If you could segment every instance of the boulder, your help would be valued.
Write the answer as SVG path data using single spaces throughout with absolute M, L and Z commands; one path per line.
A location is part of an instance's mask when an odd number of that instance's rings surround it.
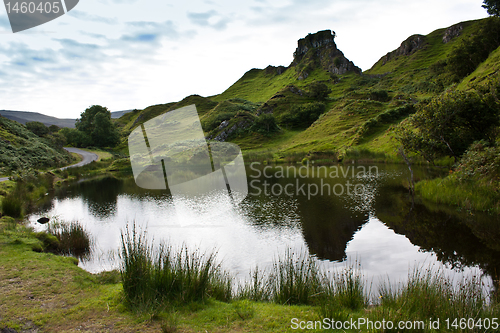
M 49 222 L 50 220 L 50 219 L 46 217 L 42 217 L 38 219 L 37 222 L 41 224 L 45 224 Z

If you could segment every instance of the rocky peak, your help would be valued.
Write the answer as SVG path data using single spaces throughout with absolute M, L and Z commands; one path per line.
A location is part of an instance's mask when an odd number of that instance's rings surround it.
M 298 41 L 298 46 L 294 54 L 294 60 L 289 67 L 297 66 L 298 79 L 305 79 L 311 71 L 318 67 L 335 74 L 344 74 L 347 72 L 354 72 L 360 74 L 361 70 L 345 57 L 343 53 L 338 49 L 334 41 L 336 35 L 334 31 L 330 30 L 324 30 L 313 34 L 309 34 Z
M 294 60 L 300 60 L 310 49 L 322 47 L 329 47 L 337 48 L 334 39 L 336 35 L 334 31 L 328 30 L 324 30 L 318 32 L 314 34 L 309 34 L 304 38 L 298 40 L 298 46 L 294 54 Z

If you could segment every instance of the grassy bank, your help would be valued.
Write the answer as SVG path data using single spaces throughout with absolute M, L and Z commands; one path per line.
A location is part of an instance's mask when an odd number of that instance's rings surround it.
M 422 181 L 417 183 L 415 187 L 416 192 L 423 198 L 437 203 L 450 205 L 473 212 L 474 211 L 486 212 L 492 214 L 500 214 L 500 194 L 497 187 L 486 184 L 481 184 L 481 182 L 463 181 L 458 180 L 456 177 L 448 176 L 448 177 Z
M 428 200 L 435 202 L 456 206 L 462 209 L 473 211 L 480 211 L 492 214 L 500 214 L 500 147 L 496 145 L 490 145 L 486 142 L 480 141 L 472 144 L 468 151 L 463 155 L 454 171 L 444 178 L 439 178 L 420 182 L 416 184 L 416 190 L 419 195 Z
M 234 289 L 220 301 L 212 286 L 187 277 L 202 277 L 206 270 L 209 280 L 217 276 L 219 264 L 212 255 L 196 256 L 194 251 L 184 248 L 180 251 L 164 248 L 164 252 L 142 252 L 150 248 L 141 237 L 124 237 L 125 259 L 134 259 L 134 265 L 124 264 L 121 274 L 116 271 L 93 275 L 77 267 L 72 259 L 48 253 L 32 252 L 33 245 L 40 242 L 31 231 L 14 220 L 4 217 L 0 221 L 0 328 L 10 328 L 18 330 L 37 329 L 41 332 L 74 332 L 78 331 L 121 332 L 272 332 L 293 331 L 293 317 L 309 326 L 325 318 L 340 320 L 360 319 L 393 321 L 406 320 L 428 322 L 430 318 L 487 318 L 500 317 L 500 310 L 497 303 L 487 304 L 478 279 L 473 277 L 456 285 L 438 271 L 418 269 L 411 273 L 407 283 L 397 287 L 387 284 L 378 295 L 370 295 L 357 265 L 351 265 L 335 273 L 328 274 L 319 270 L 314 258 L 304 254 L 284 253 L 268 271 L 255 271 L 252 279 Z M 131 288 L 147 288 L 155 280 L 138 278 L 127 273 L 134 271 L 145 273 L 147 269 L 137 271 L 138 267 L 147 268 L 165 278 L 175 276 L 177 296 L 167 292 L 170 283 L 156 290 L 168 298 L 158 302 L 152 307 L 130 302 Z M 345 331 L 382 331 L 370 328 Z M 161 264 L 153 258 L 163 258 Z M 166 261 L 168 257 L 171 261 L 170 267 Z M 443 324 L 440 331 L 447 331 Z M 484 331 L 480 328 L 469 331 Z M 193 298 L 188 295 L 202 295 Z

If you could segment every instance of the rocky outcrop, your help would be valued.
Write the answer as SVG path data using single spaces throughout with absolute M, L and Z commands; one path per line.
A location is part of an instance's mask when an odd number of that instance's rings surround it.
M 426 36 L 416 34 L 411 36 L 403 42 L 401 44 L 399 48 L 393 51 L 386 54 L 383 58 L 383 62 L 384 66 L 388 61 L 398 58 L 400 56 L 408 56 L 412 54 L 418 50 L 423 49 L 427 43 L 426 42 Z
M 359 74 L 362 72 L 360 68 L 355 66 L 353 62 L 348 60 L 344 55 L 337 47 L 334 41 L 335 36 L 335 32 L 328 30 L 324 30 L 314 34 L 310 34 L 298 41 L 298 46 L 294 54 L 294 59 L 289 67 L 296 67 L 299 80 L 307 78 L 310 72 L 316 68 L 321 68 L 331 73 L 339 75 L 349 72 L 353 72 Z
M 445 31 L 442 39 L 443 43 L 447 43 L 451 41 L 453 39 L 461 35 L 463 29 L 463 25 L 462 23 L 458 23 L 446 29 L 446 31 Z
M 280 75 L 286 71 L 287 69 L 287 67 L 283 66 L 279 66 L 277 67 L 269 65 L 269 66 L 265 68 L 266 75 L 267 74 L 275 74 Z

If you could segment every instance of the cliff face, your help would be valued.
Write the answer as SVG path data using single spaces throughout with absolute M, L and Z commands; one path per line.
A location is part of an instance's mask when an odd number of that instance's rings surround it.
M 389 61 L 397 58 L 400 56 L 407 56 L 412 54 L 418 50 L 423 48 L 426 44 L 426 37 L 422 35 L 412 35 L 407 39 L 403 42 L 401 44 L 399 48 L 393 51 L 386 54 L 383 58 L 383 64 L 385 64 Z
M 289 67 L 297 67 L 298 79 L 305 79 L 314 68 L 321 68 L 333 74 L 344 74 L 350 71 L 361 75 L 361 69 L 355 66 L 353 62 L 348 60 L 344 55 L 337 47 L 334 41 L 335 36 L 335 32 L 328 30 L 324 30 L 314 34 L 310 34 L 298 41 L 298 46 L 294 54 L 294 59 Z

